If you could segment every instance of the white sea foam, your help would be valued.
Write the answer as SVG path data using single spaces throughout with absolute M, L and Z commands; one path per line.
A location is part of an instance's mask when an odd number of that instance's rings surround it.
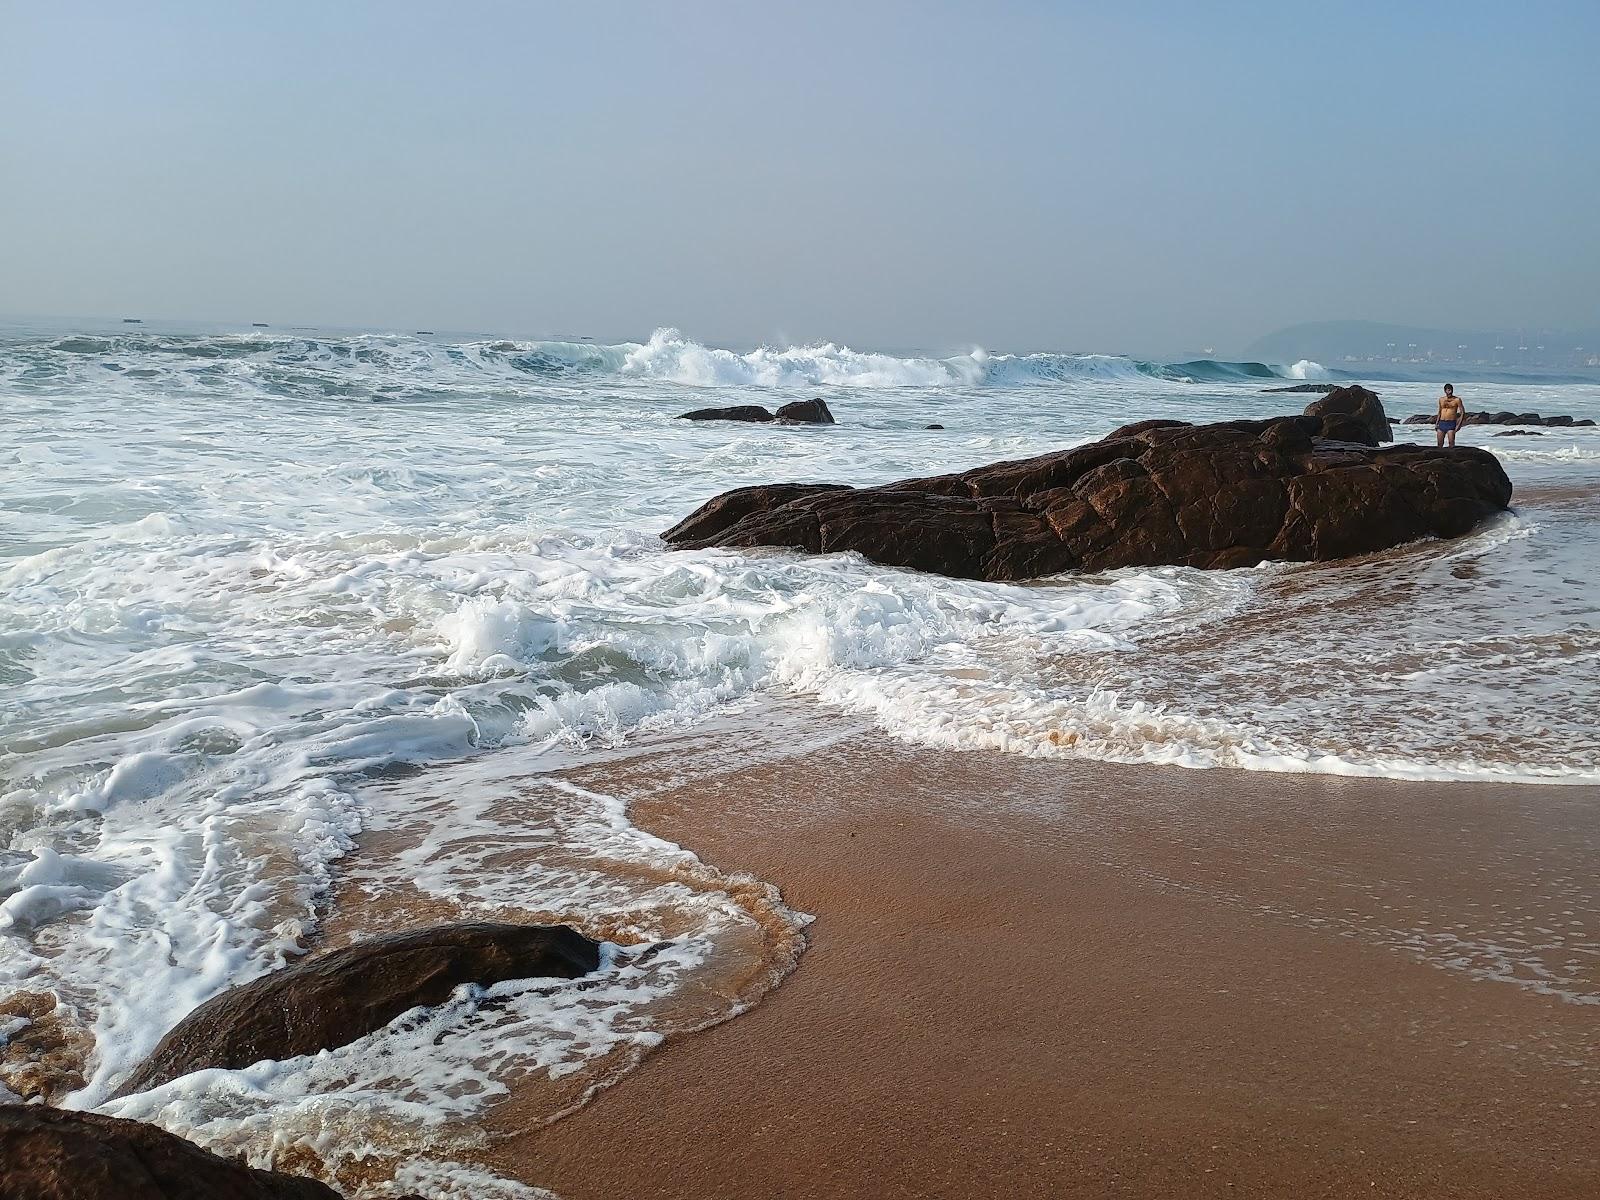
M 724 1018 L 739 1000 L 696 993 L 763 913 L 789 929 L 777 899 L 631 827 L 619 798 L 554 788 L 540 764 L 699 719 L 765 691 L 869 714 L 893 735 L 939 745 L 1246 769 L 1560 782 L 1600 778 L 1589 722 L 1599 657 L 1588 496 L 1599 455 L 1582 430 L 1538 450 L 1488 441 L 1518 478 L 1565 489 L 1559 505 L 1530 490 L 1517 518 L 1454 545 L 1422 544 L 1364 563 L 1213 573 L 1162 568 L 1010 587 L 883 570 L 849 556 L 664 552 L 655 533 L 719 490 L 778 478 L 872 483 L 1046 451 L 1141 417 L 1211 419 L 1277 412 L 1258 364 L 1197 363 L 1170 370 L 1120 356 L 970 352 L 943 357 L 870 354 L 831 344 L 729 352 L 662 330 L 643 343 L 439 341 L 373 336 L 114 333 L 0 344 L 0 506 L 0 989 L 53 990 L 94 1041 L 74 1103 L 99 1105 L 178 1017 L 219 990 L 287 962 L 322 923 L 335 880 L 472 915 L 570 920 L 618 944 L 595 987 L 468 992 L 340 1054 L 190 1078 L 114 1105 L 262 1161 L 300 1146 L 375 1147 L 376 1125 L 444 1128 L 515 1080 L 635 1055 L 675 1022 Z M 841 423 L 824 431 L 674 422 L 684 409 L 769 389 L 825 389 Z M 1600 389 L 1570 386 L 1539 397 L 1542 408 L 1594 415 Z M 395 1163 L 449 1195 L 443 1154 Z M 347 857 L 361 832 L 383 836 L 384 854 Z M 1395 385 L 1401 408 L 1432 385 Z M 664 944 L 645 964 L 622 945 Z M 1275 373 L 1322 377 L 1308 361 Z

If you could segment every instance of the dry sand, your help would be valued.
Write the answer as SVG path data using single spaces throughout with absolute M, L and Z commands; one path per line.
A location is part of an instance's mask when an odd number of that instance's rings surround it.
M 817 916 L 799 969 L 750 1013 L 671 1042 L 567 1119 L 539 1128 L 513 1103 L 500 1109 L 494 1165 L 574 1200 L 593 1197 L 1230 1196 L 1600 1197 L 1600 789 L 1411 783 L 1109 765 L 911 749 L 862 730 L 820 747 L 745 766 L 738 742 L 676 744 L 578 778 L 632 800 L 632 820 L 720 865 L 778 883 L 790 904 Z

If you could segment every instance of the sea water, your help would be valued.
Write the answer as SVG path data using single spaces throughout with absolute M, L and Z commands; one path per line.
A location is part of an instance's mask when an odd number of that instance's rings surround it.
M 1342 374 L 1315 364 L 1157 363 L 1099 354 L 884 355 L 829 345 L 731 352 L 664 330 L 639 343 L 525 342 L 362 334 L 82 326 L 0 329 L 0 1083 L 16 1094 L 152 1120 L 261 1164 L 300 1165 L 366 1195 L 412 1186 L 440 1195 L 525 1194 L 449 1165 L 483 1110 L 520 1081 L 549 1080 L 551 1118 L 624 1070 L 666 1034 L 734 1016 L 790 969 L 806 922 L 761 881 L 725 873 L 629 824 L 623 802 L 564 782 L 559 768 L 707 721 L 762 696 L 866 717 L 910 743 L 1193 767 L 1551 784 L 1600 782 L 1600 601 L 1591 531 L 1600 510 L 1600 432 L 1575 428 L 1504 440 L 1472 427 L 1461 438 L 1499 453 L 1518 490 L 1513 509 L 1457 542 L 1424 542 L 1354 561 L 1215 572 L 1161 567 L 995 585 L 888 570 L 848 555 L 666 551 L 657 534 L 713 494 L 743 484 L 788 480 L 869 484 L 1061 449 L 1138 418 L 1224 419 L 1296 411 L 1311 397 L 1261 389 Z M 306 949 L 424 921 L 472 917 L 570 922 L 606 943 L 598 977 L 463 989 L 449 1002 L 324 1056 L 193 1075 L 140 1096 L 112 1099 L 118 1085 L 183 1014 L 224 988 L 275 968 Z M 1454 379 L 1469 407 L 1600 416 L 1600 383 L 1580 376 L 1475 381 Z M 704 405 L 783 402 L 824 397 L 840 424 L 799 428 L 682 422 L 675 415 Z M 1438 383 L 1367 376 L 1394 416 L 1431 409 Z

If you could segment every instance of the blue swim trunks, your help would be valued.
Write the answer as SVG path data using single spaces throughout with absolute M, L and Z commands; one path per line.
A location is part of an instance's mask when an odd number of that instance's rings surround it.
M 1458 421 L 1454 419 L 1445 420 L 1445 418 L 1437 421 L 1437 430 L 1445 433 L 1457 431 Z

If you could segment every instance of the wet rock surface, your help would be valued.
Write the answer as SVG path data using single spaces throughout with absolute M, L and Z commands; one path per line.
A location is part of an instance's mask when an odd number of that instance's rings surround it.
M 1357 441 L 1376 446 L 1393 440 L 1390 422 L 1377 394 L 1359 385 L 1352 385 L 1331 390 L 1323 399 L 1308 404 L 1303 415 L 1322 421 L 1320 428 L 1310 429 L 1311 435 L 1340 440 Z
M 820 398 L 814 398 L 809 400 L 791 402 L 780 407 L 776 413 L 776 419 L 783 422 L 814 424 L 836 424 L 835 419 L 825 401 Z
M 542 977 L 575 978 L 598 968 L 599 944 L 567 927 L 470 922 L 379 937 L 292 964 L 276 972 L 225 991 L 199 1006 L 173 1029 L 123 1085 L 118 1095 L 146 1090 L 198 1069 L 217 1067 L 237 1069 L 265 1059 L 282 1060 L 344 1045 L 381 1028 L 411 1008 L 441 1004 L 461 983 L 488 985 L 505 980 Z
M 39 1105 L 0 1105 L 0 1200 L 340 1200 L 337 1192 L 313 1179 L 256 1169 L 225 1159 L 152 1125 L 90 1113 L 60 1110 Z
M 964 578 L 1019 580 L 1071 571 L 1171 564 L 1207 568 L 1242 567 L 1268 560 L 1326 560 L 1373 552 L 1425 536 L 1458 537 L 1509 504 L 1512 486 L 1495 456 L 1475 447 L 1372 446 L 1374 415 L 1357 395 L 1346 410 L 1197 426 L 1169 420 L 1146 421 L 1119 429 L 1098 442 L 1025 460 L 997 463 L 960 473 L 859 488 L 811 484 L 780 484 L 741 488 L 712 499 L 662 536 L 674 548 L 783 547 L 814 553 L 857 552 L 874 562 Z

